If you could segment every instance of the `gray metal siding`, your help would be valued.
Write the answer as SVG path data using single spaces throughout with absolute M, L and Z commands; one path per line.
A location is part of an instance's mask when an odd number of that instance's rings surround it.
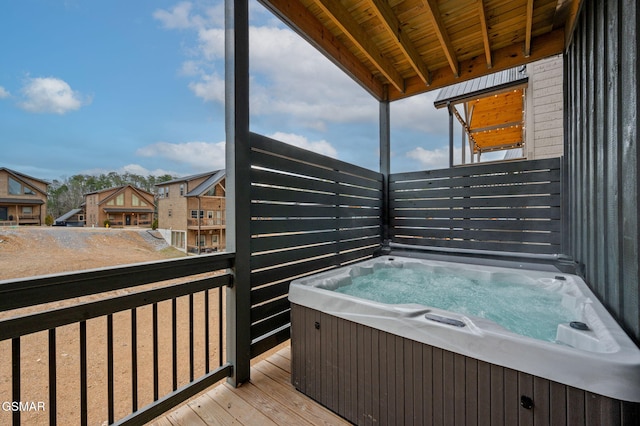
M 586 281 L 632 337 L 640 343 L 640 300 L 638 233 L 638 187 L 639 155 L 637 147 L 638 89 L 637 79 L 638 67 L 638 35 L 639 9 L 636 1 L 586 1 L 578 21 L 572 44 L 566 55 L 567 91 L 566 95 L 567 119 L 566 157 L 568 176 L 569 213 L 568 230 L 568 253 L 583 266 Z

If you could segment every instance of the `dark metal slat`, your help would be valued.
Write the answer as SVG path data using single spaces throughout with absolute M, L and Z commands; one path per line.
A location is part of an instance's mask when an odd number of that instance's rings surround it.
M 55 426 L 57 423 L 57 372 L 56 343 L 56 329 L 49 329 L 48 334 L 48 351 L 49 373 L 49 426 Z
M 86 321 L 81 321 L 79 324 L 79 334 L 80 356 L 80 391 L 81 393 L 80 410 L 81 425 L 85 426 L 88 424 L 88 411 L 87 378 L 87 344 Z
M 557 207 L 523 208 L 514 207 L 510 208 L 453 208 L 443 208 L 437 209 L 431 208 L 417 209 L 399 208 L 399 206 L 393 206 L 392 212 L 392 218 L 403 217 L 436 218 L 481 218 L 530 219 L 542 219 L 559 220 L 561 216 L 560 208 Z
M 137 311 L 134 307 L 131 311 L 131 364 L 132 368 L 131 375 L 132 408 L 132 412 L 138 411 L 138 374 L 137 370 L 138 366 L 137 347 Z
M 11 360 L 12 364 L 12 401 L 21 401 L 21 352 L 20 337 L 12 338 L 12 356 Z M 20 415 L 20 410 L 14 410 L 12 414 L 13 425 L 20 425 L 21 416 Z
M 152 326 L 153 348 L 153 401 L 157 401 L 159 398 L 159 349 L 158 326 L 158 307 L 157 303 L 154 303 L 152 309 Z
M 178 385 L 178 375 L 177 368 L 178 370 L 177 347 L 177 299 L 173 297 L 171 308 L 171 319 L 172 341 L 172 389 L 175 391 Z
M 193 294 L 189 294 L 188 298 L 189 304 L 188 310 L 189 320 L 189 361 L 190 381 L 192 382 L 194 379 L 194 298 Z
M 419 198 L 430 199 L 460 197 L 485 197 L 508 196 L 547 194 L 560 194 L 560 182 L 519 185 L 509 181 L 509 185 L 503 186 L 479 186 L 462 188 L 420 189 L 404 191 L 395 191 L 391 193 L 390 199 L 400 199 Z
M 492 220 L 460 219 L 434 219 L 426 218 L 394 218 L 391 223 L 395 227 L 449 228 L 464 229 L 489 230 L 508 230 L 531 231 L 538 231 L 561 232 L 561 222 L 558 220 L 520 220 L 497 218 Z
M 114 422 L 115 418 L 114 411 L 114 357 L 113 348 L 114 350 L 113 342 L 114 334 L 113 325 L 113 315 L 107 315 L 107 396 L 108 416 L 108 420 L 110 424 Z
M 467 198 L 430 200 L 424 199 L 405 199 L 392 201 L 392 207 L 397 208 L 438 208 L 475 207 L 489 208 L 494 207 L 546 207 L 560 207 L 560 196 L 515 196 L 513 197 L 487 198 Z
M 209 303 L 210 293 L 208 289 L 204 293 L 204 330 L 205 348 L 204 346 L 205 354 L 205 373 L 209 374 L 210 370 L 210 350 L 209 346 L 210 342 L 210 337 L 209 314 Z

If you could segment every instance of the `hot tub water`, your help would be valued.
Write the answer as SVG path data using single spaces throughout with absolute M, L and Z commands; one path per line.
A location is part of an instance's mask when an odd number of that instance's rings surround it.
M 528 279 L 519 275 L 500 274 L 496 277 L 492 276 L 474 276 L 454 271 L 443 270 L 439 271 L 428 270 L 418 265 L 417 266 L 387 267 L 378 268 L 344 281 L 335 291 L 352 296 L 389 304 L 418 304 L 467 315 L 471 315 L 491 320 L 510 331 L 521 335 L 555 343 L 558 324 L 571 322 L 580 318 L 579 314 L 572 309 L 566 299 L 571 297 L 567 285 L 559 279 Z

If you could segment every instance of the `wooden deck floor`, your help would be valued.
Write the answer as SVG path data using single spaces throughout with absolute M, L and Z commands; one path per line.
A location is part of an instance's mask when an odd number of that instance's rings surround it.
M 151 424 L 160 426 L 245 425 L 349 425 L 349 423 L 296 390 L 290 383 L 291 366 L 290 347 L 286 347 L 254 365 L 251 372 L 251 382 L 236 389 L 226 383 L 217 386 L 166 416 L 156 420 Z

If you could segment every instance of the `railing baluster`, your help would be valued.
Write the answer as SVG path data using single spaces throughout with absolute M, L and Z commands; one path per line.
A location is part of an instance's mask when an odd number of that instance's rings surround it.
M 209 329 L 209 291 L 207 288 L 204 295 L 204 306 L 205 328 L 204 332 L 205 336 L 205 373 L 210 373 L 210 359 L 209 361 L 210 353 L 209 346 L 210 342 Z
M 222 303 L 223 299 L 222 294 L 222 288 L 218 288 L 218 292 L 219 300 L 218 309 L 219 343 L 218 350 L 219 364 L 220 368 L 223 364 L 223 359 L 222 355 L 223 349 L 223 307 Z
M 88 406 L 87 383 L 87 348 L 86 321 L 82 321 L 79 323 L 80 353 L 80 381 L 81 403 L 80 411 L 81 419 L 81 425 L 86 426 L 88 423 Z
M 12 402 L 16 402 L 20 401 L 21 397 L 21 374 L 20 355 L 21 351 L 20 346 L 20 338 L 18 337 L 12 339 Z M 20 425 L 20 410 L 13 410 L 13 425 Z
M 107 315 L 107 377 L 108 417 L 108 421 L 110 424 L 114 422 L 115 418 L 114 413 L 114 366 L 113 343 L 113 315 Z
M 131 311 L 131 366 L 132 370 L 131 374 L 132 408 L 132 412 L 136 412 L 138 409 L 138 383 L 137 360 L 137 311 L 134 307 Z
M 177 389 L 178 382 L 177 375 L 178 377 L 177 368 L 178 363 L 177 358 L 177 300 L 175 297 L 172 301 L 172 381 L 173 391 Z
M 159 350 L 158 343 L 158 307 L 157 302 L 153 304 L 152 312 L 153 316 L 152 320 L 153 336 L 153 372 L 154 394 L 154 401 L 157 401 L 159 398 L 159 367 L 158 354 Z
M 194 296 L 192 292 L 189 296 L 189 348 L 190 354 L 189 352 L 190 360 L 190 382 L 193 382 L 194 378 L 194 308 L 193 310 L 194 304 Z
M 56 329 L 49 329 L 48 337 L 49 335 L 49 381 L 49 426 L 55 426 L 57 422 L 57 375 L 56 371 L 57 367 L 56 350 Z

